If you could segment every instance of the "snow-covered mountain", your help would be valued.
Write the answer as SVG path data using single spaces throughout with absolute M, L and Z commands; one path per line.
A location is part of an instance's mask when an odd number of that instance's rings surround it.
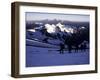
M 65 43 L 65 39 L 66 40 L 68 36 L 72 36 L 74 33 L 78 33 L 76 34 L 75 34 L 73 38 L 75 38 L 77 43 L 77 40 L 79 40 L 78 38 L 82 39 L 79 41 L 78 41 L 80 45 L 82 42 L 82 41 L 87 40 L 89 40 L 88 37 L 89 30 L 88 32 L 89 29 L 83 26 L 81 26 L 78 28 L 74 27 L 76 26 L 71 26 L 63 24 L 60 22 L 59 22 L 55 24 L 51 24 L 47 23 L 46 24 L 36 23 L 39 24 L 38 27 L 34 27 L 29 29 L 27 27 L 26 32 L 26 39 L 34 40 L 42 42 L 47 44 L 58 45 L 61 43 Z M 74 40 L 73 40 L 74 42 L 76 41 Z M 34 24 L 33 26 L 35 26 Z M 73 42 L 72 44 L 74 44 Z

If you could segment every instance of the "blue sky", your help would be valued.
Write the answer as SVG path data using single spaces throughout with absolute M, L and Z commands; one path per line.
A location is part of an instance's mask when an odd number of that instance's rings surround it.
M 76 21 L 85 22 L 89 22 L 90 20 L 90 16 L 89 15 L 75 14 L 66 14 L 52 13 L 46 13 L 32 12 L 26 12 L 25 18 L 26 16 L 26 21 L 32 21 L 39 20 L 43 20 L 47 19 L 51 20 L 55 19 L 59 20 L 63 20 Z

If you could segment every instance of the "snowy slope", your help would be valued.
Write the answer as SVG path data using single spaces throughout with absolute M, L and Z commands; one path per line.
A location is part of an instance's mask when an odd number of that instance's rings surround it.
M 82 65 L 89 64 L 89 50 L 87 50 L 84 52 L 78 51 L 80 52 L 75 53 L 73 50 L 72 53 L 68 53 L 68 51 L 64 51 L 64 54 L 60 54 L 60 53 L 57 49 L 53 48 L 45 48 L 39 47 L 29 46 L 25 46 L 27 47 L 26 50 L 26 67 L 34 67 L 39 66 L 37 67 L 42 66 L 55 66 L 59 65 L 57 66 L 66 65 L 80 65 L 81 64 Z
M 34 46 L 38 47 L 42 47 L 51 48 L 59 48 L 59 46 L 54 45 L 46 43 L 41 42 L 39 41 L 28 39 L 26 39 L 26 45 Z

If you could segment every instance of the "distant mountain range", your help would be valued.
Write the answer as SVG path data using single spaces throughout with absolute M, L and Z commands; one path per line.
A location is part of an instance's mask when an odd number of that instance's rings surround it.
M 56 24 L 60 22 L 61 24 L 65 25 L 69 25 L 71 28 L 71 26 L 80 27 L 82 26 L 89 27 L 89 22 L 80 22 L 74 21 L 62 20 L 58 20 L 56 19 L 52 20 L 44 19 L 46 20 L 42 20 L 32 21 L 26 21 L 26 28 L 33 27 L 31 26 L 37 27 L 44 26 L 46 24 Z

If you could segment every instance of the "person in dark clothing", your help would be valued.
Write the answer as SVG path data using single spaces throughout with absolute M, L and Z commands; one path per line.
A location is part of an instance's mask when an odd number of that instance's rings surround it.
M 87 46 L 85 42 L 83 45 L 83 50 L 86 51 Z
M 83 51 L 84 45 L 82 43 L 80 47 L 80 48 L 83 53 Z
M 62 53 L 63 55 L 64 51 L 65 45 L 61 43 L 60 44 L 60 51 L 59 49 L 61 55 Z
M 71 53 L 72 47 L 72 45 L 70 43 L 68 46 L 68 52 Z
M 77 45 L 75 45 L 75 52 L 78 52 L 79 48 L 79 46 Z
M 81 51 L 86 51 L 87 46 L 86 43 L 82 43 L 80 49 L 81 47 Z

